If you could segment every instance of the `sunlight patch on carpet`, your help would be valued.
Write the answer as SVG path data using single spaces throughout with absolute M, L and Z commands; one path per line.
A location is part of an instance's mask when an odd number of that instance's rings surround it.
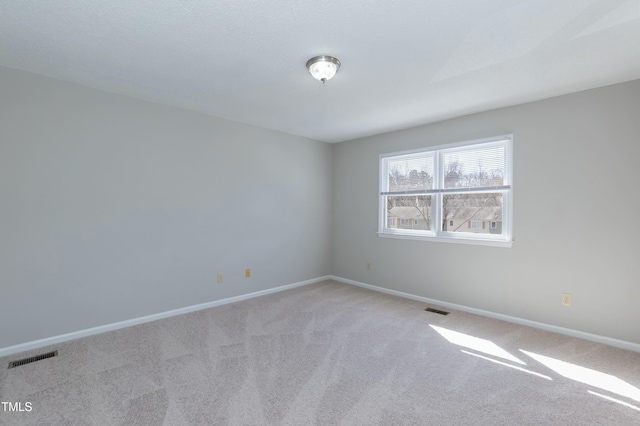
M 488 340 L 479 338 L 451 330 L 441 327 L 430 325 L 433 329 L 441 335 L 451 343 L 481 352 L 490 355 L 505 359 L 522 365 L 526 365 L 526 363 L 512 355 L 494 343 Z
M 541 363 L 552 370 L 561 375 L 572 380 L 602 389 L 634 400 L 640 402 L 640 389 L 615 376 L 553 358 L 525 351 L 520 348 L 520 351 Z
M 640 408 L 637 407 L 633 405 L 609 396 L 608 396 L 591 391 L 588 391 L 588 393 L 619 404 L 633 409 L 639 411 L 640 411 Z
M 494 363 L 515 369 L 519 371 L 534 375 L 551 381 L 552 379 L 551 377 L 529 370 L 516 366 L 511 365 L 494 359 L 490 358 L 464 350 L 461 350 L 461 352 L 483 359 L 487 360 Z

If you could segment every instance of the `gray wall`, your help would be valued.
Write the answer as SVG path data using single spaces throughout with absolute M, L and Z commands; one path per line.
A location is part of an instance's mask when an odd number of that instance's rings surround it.
M 640 198 L 637 186 L 640 178 L 640 80 L 450 120 L 434 124 L 338 144 L 333 148 L 333 214 L 332 273 L 336 276 L 452 303 L 632 342 L 640 344 L 640 263 L 638 259 Z M 510 133 L 514 134 L 514 243 L 512 248 L 502 248 L 381 238 L 377 237 L 378 179 L 378 155 L 384 153 Z M 569 308 L 560 305 L 561 292 L 573 293 L 573 306 Z M 366 271 L 366 262 L 371 262 L 373 271 Z
M 368 138 L 331 145 L 91 89 L 0 67 L 0 325 L 0 348 L 57 335 L 332 274 L 336 276 L 489 311 L 640 343 L 640 263 L 637 259 L 640 226 L 634 226 L 640 202 L 636 186 L 640 153 L 640 80 Z M 511 249 L 377 238 L 378 154 L 496 135 L 514 133 L 514 245 Z M 573 308 L 560 305 L 560 292 L 573 293 Z M 216 272 L 225 273 L 225 284 L 215 284 Z M 253 278 L 243 278 L 245 267 L 253 268 Z
M 10 69 L 0 69 L 0 348 L 66 333 L 323 276 L 330 273 L 331 177 L 331 145 L 61 82 Z M 225 284 L 216 284 L 216 272 L 225 273 Z M 244 268 L 252 268 L 253 278 L 244 279 Z

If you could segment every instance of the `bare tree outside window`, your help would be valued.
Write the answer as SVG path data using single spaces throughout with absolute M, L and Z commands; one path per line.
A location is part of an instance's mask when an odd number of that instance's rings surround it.
M 391 192 L 418 192 L 418 194 L 395 195 L 387 197 L 387 217 L 397 218 L 394 228 L 407 229 L 431 230 L 431 195 L 419 194 L 419 192 L 431 190 L 434 184 L 433 173 L 433 157 L 428 157 L 400 159 L 391 163 L 388 178 L 388 187 Z
M 482 192 L 478 193 L 444 194 L 442 200 L 442 230 L 450 232 L 461 232 L 488 233 L 491 229 L 495 232 L 498 228 L 497 226 L 491 227 L 491 222 L 502 222 L 502 193 L 492 192 Z M 444 175 L 445 189 L 452 189 L 458 188 L 463 189 L 478 187 L 488 187 L 501 186 L 504 182 L 502 169 L 483 170 L 481 166 L 475 171 L 466 173 L 463 164 L 456 160 L 447 164 Z M 471 221 L 479 221 L 488 222 L 482 227 L 471 227 Z

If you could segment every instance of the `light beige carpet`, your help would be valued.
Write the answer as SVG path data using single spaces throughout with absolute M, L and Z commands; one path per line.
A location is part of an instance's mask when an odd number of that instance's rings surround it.
M 446 317 L 424 311 L 425 304 L 329 281 L 86 338 L 0 359 L 0 402 L 31 402 L 31 412 L 9 412 L 0 407 L 0 425 L 52 424 L 57 425 L 520 425 L 640 425 L 640 354 L 573 338 L 455 311 Z M 57 349 L 59 356 L 8 370 L 9 361 Z

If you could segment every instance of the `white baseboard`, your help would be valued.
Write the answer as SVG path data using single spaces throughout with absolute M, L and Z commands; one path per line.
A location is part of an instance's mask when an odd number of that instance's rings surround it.
M 308 280 L 255 292 L 195 305 L 155 314 L 96 327 L 51 337 L 16 345 L 4 348 L 0 348 L 0 357 L 2 357 L 29 350 L 35 349 L 72 340 L 140 324 L 218 306 L 245 300 L 298 287 L 322 281 L 331 279 L 330 276 L 325 276 Z
M 329 276 L 329 279 L 344 283 L 396 296 L 423 302 L 461 311 L 501 320 L 508 322 L 531 327 L 587 340 L 633 351 L 640 352 L 640 344 L 588 333 L 580 331 L 556 326 L 520 318 L 455 304 L 389 289 L 335 276 Z
M 331 279 L 340 282 L 392 295 L 474 314 L 570 336 L 633 351 L 640 352 L 640 344 L 630 342 L 533 321 L 437 300 L 372 285 L 335 276 L 330 275 L 269 289 L 173 310 L 87 329 L 16 345 L 0 349 L 0 357 L 8 356 L 13 354 L 43 347 L 110 331 L 196 311 L 249 299 Z

